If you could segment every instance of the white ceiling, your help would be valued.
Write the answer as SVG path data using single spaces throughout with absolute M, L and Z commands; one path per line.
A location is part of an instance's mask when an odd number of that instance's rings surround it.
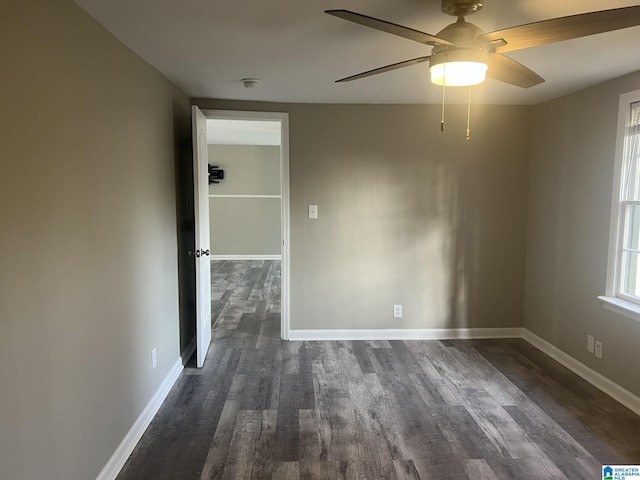
M 212 144 L 235 145 L 249 145 L 280 146 L 281 137 L 280 122 L 275 121 L 243 120 L 211 119 L 207 119 L 207 143 Z
M 439 0 L 109 0 L 75 0 L 88 12 L 135 52 L 156 68 L 191 97 L 309 103 L 439 103 L 442 90 L 429 82 L 428 65 L 422 64 L 348 83 L 335 84 L 334 80 L 363 71 L 430 53 L 430 47 L 326 15 L 323 10 L 343 8 L 435 34 L 455 19 L 440 12 Z M 536 104 L 640 69 L 640 26 L 515 52 L 507 54 L 545 77 L 546 82 L 530 89 L 522 89 L 491 80 L 473 90 L 474 102 L 497 104 Z M 556 17 L 639 4 L 639 0 L 485 0 L 483 9 L 466 19 L 487 31 Z M 466 102 L 466 94 L 449 89 L 447 96 L 449 102 Z M 242 85 L 241 78 L 254 77 L 263 80 L 257 88 L 248 89 Z

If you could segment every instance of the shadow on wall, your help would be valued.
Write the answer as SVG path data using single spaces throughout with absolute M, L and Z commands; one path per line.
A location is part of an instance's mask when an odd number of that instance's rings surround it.
M 379 107 L 384 110 L 401 111 L 402 125 L 395 129 L 388 120 L 393 114 L 367 116 L 367 127 L 357 131 L 352 126 L 363 119 L 351 111 L 334 117 L 306 139 L 304 160 L 294 156 L 296 149 L 292 148 L 292 199 L 304 197 L 303 204 L 320 204 L 320 220 L 303 220 L 301 233 L 295 231 L 295 210 L 293 217 L 294 302 L 294 322 L 303 317 L 304 328 L 468 328 L 521 326 L 524 273 L 529 115 L 494 122 L 486 121 L 476 129 L 476 139 L 467 143 L 458 131 L 447 134 L 421 130 L 425 125 L 424 112 L 405 108 Z M 403 304 L 403 319 L 392 318 L 393 304 Z M 303 282 L 294 282 L 304 264 Z
M 343 165 L 327 178 L 316 177 L 317 184 L 322 191 L 332 190 L 326 200 L 320 198 L 320 220 L 327 218 L 327 225 L 305 221 L 306 250 L 305 257 L 307 273 L 302 289 L 307 313 L 316 317 L 315 323 L 339 318 L 345 324 L 356 319 L 360 322 L 355 328 L 461 328 L 478 326 L 478 286 L 480 282 L 480 260 L 484 253 L 480 225 L 484 220 L 479 209 L 473 173 L 467 172 L 465 166 L 446 161 L 426 161 L 423 157 L 402 165 L 374 155 L 351 160 L 349 165 Z M 404 319 L 388 321 L 392 304 L 404 304 Z M 325 243 L 317 239 L 329 236 Z
M 469 190 L 472 186 L 468 175 L 464 172 L 458 172 L 458 175 L 451 175 L 447 182 L 448 188 L 443 200 L 445 217 L 448 224 L 448 230 L 446 234 L 449 240 L 444 243 L 445 250 L 444 255 L 447 259 L 450 267 L 449 274 L 449 307 L 448 324 L 449 328 L 465 328 L 473 325 L 474 305 L 477 301 L 476 288 L 479 272 L 478 229 L 470 212 L 469 203 Z
M 481 234 L 482 212 L 478 212 L 478 201 L 474 174 L 465 163 L 447 160 L 430 162 L 424 159 L 411 165 L 412 172 L 402 172 L 403 177 L 413 179 L 411 186 L 399 179 L 393 180 L 394 173 L 387 171 L 387 206 L 381 220 L 383 229 L 396 232 L 397 240 L 389 242 L 389 247 L 382 255 L 389 260 L 387 272 L 402 289 L 397 292 L 397 296 L 417 305 L 427 328 L 469 328 L 481 325 L 478 319 L 478 286 L 480 282 L 480 260 L 483 253 Z M 413 272 L 409 279 L 393 274 L 394 266 L 399 262 L 404 272 Z M 398 219 L 406 219 L 403 226 L 398 224 Z M 378 285 L 377 288 L 389 288 L 389 285 Z M 361 190 L 360 194 L 365 197 L 370 196 Z

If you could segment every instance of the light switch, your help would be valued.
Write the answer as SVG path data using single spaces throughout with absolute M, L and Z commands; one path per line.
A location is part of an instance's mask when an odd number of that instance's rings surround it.
M 317 219 L 318 217 L 318 205 L 309 205 L 308 210 L 309 219 Z

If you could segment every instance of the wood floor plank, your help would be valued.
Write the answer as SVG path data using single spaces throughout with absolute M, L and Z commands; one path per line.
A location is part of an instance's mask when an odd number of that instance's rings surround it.
M 523 340 L 365 341 L 289 342 L 280 339 L 280 261 L 212 261 L 212 341 L 204 368 L 195 369 L 190 361 L 121 472 L 117 480 L 305 479 L 309 480 L 364 479 L 543 480 L 600 478 L 601 464 L 640 464 L 640 418 Z
M 251 479 L 271 478 L 275 470 L 275 464 L 274 459 L 276 451 L 276 437 L 275 439 L 276 427 L 277 411 L 273 410 L 266 410 L 262 412 L 262 420 L 256 444 L 251 472 Z
M 306 472 L 305 475 L 314 478 L 321 476 L 321 470 L 320 465 L 322 453 L 320 435 L 318 428 L 319 423 L 317 417 L 317 413 L 315 409 L 302 409 L 299 411 L 300 453 L 301 472 Z
M 354 399 L 353 404 L 355 414 L 354 418 L 359 446 L 359 462 L 363 468 L 366 478 L 396 478 L 392 452 L 389 448 L 382 432 L 382 428 L 378 420 L 378 414 L 367 400 L 366 389 L 363 385 L 354 383 L 350 391 L 350 395 Z
M 363 374 L 375 373 L 375 368 L 374 370 L 373 364 L 367 352 L 366 342 L 362 341 L 352 341 L 354 355 L 356 358 Z
M 314 349 L 308 342 L 302 342 L 299 352 L 299 366 L 301 394 L 300 407 L 302 409 L 316 409 L 314 383 L 313 364 L 313 360 L 315 356 Z
M 467 407 L 468 411 L 478 424 L 484 433 L 505 459 L 514 458 L 536 457 L 541 458 L 545 457 L 544 452 L 509 415 L 501 406 L 489 407 L 478 406 L 480 407 Z
M 227 455 L 227 463 L 224 470 L 224 474 L 223 478 L 250 478 L 257 443 L 261 429 L 263 419 L 261 411 L 249 410 L 242 410 L 238 415 L 236 424 Z
M 466 473 L 469 478 L 475 480 L 498 480 L 498 478 L 490 467 L 484 459 L 471 459 L 466 462 Z
M 452 406 L 446 405 L 434 408 L 431 413 L 448 442 L 456 457 L 471 459 L 481 459 L 501 456 L 500 449 L 493 444 L 465 406 Z
M 395 468 L 395 475 L 398 480 L 420 480 L 420 476 L 418 473 L 413 460 L 401 461 L 403 460 L 394 460 L 393 464 Z
M 298 480 L 300 477 L 300 467 L 298 461 L 294 461 L 290 462 L 281 462 L 277 464 L 274 474 L 270 477 L 274 480 Z
M 225 466 L 227 462 L 227 457 L 233 434 L 233 429 L 226 429 L 228 430 L 219 429 L 215 433 L 211 443 L 209 447 L 209 451 L 201 471 L 200 480 L 208 480 L 221 479 L 224 475 Z
M 277 407 L 277 431 L 299 431 L 299 416 L 301 400 L 300 374 L 283 374 L 280 378 L 280 382 L 279 387 L 280 395 Z
M 287 342 L 284 346 L 283 350 L 282 371 L 283 374 L 299 374 L 300 364 L 299 353 L 302 346 L 302 342 Z
M 357 461 L 359 456 L 357 439 L 355 435 L 354 416 L 348 394 L 340 380 L 333 375 L 323 373 L 316 377 L 315 391 L 317 396 L 316 400 L 318 415 L 319 431 L 322 449 L 321 454 L 321 460 L 330 460 L 337 461 L 344 460 Z

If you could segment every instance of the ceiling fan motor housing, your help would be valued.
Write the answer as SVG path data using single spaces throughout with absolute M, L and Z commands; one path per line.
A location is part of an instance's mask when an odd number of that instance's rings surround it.
M 474 13 L 482 8 L 483 4 L 483 0 L 442 0 L 441 7 L 442 12 L 452 16 L 461 17 Z
M 489 51 L 489 44 L 486 42 L 480 42 L 477 38 L 485 32 L 472 23 L 466 22 L 462 20 L 449 25 L 437 34 L 437 37 L 447 40 L 455 44 L 455 46 L 434 45 L 429 62 L 431 67 L 438 64 L 444 63 L 461 61 L 487 63 Z

